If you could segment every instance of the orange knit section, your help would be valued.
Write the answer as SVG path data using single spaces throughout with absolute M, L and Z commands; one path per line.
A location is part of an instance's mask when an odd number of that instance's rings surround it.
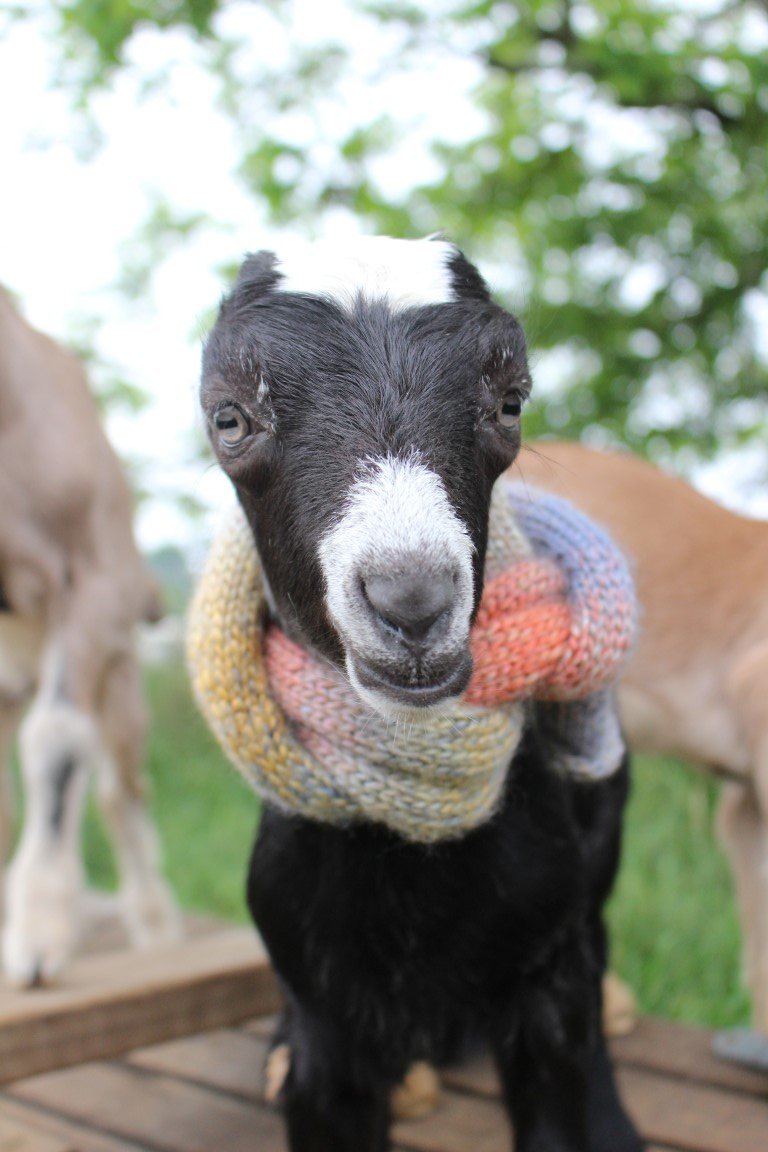
M 474 671 L 464 698 L 468 704 L 492 707 L 531 695 L 533 687 L 548 679 L 562 660 L 572 628 L 572 614 L 566 598 L 567 586 L 564 574 L 550 560 L 532 559 L 519 562 L 486 584 L 471 637 Z

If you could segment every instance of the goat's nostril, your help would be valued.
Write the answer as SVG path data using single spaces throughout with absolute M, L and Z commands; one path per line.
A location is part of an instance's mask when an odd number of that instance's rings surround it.
M 452 605 L 455 594 L 455 584 L 453 572 L 433 577 L 404 577 L 374 576 L 364 581 L 363 586 L 364 595 L 379 619 L 387 629 L 397 632 L 410 645 L 423 643 L 432 629 L 447 613 Z

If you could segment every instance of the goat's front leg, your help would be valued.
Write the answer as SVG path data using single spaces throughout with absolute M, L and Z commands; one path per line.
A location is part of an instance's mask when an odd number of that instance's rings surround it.
M 290 1066 L 282 1092 L 282 1096 L 291 1152 L 387 1152 L 390 1146 L 388 1136 L 390 1123 L 389 1098 L 392 1085 L 356 1063 L 339 1033 L 332 1023 L 307 1012 L 294 1002 L 281 1023 L 279 1038 L 290 1050 Z
M 599 977 L 597 966 L 577 933 L 546 966 L 527 976 L 517 988 L 511 1009 L 499 1012 L 492 1037 L 506 1102 L 515 1129 L 515 1152 L 642 1152 L 643 1146 L 619 1100 L 601 1032 Z

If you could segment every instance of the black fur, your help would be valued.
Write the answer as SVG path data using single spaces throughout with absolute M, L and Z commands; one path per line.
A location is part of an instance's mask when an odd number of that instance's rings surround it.
M 293 1054 L 284 1102 L 292 1152 L 383 1152 L 388 1148 L 389 1092 L 413 1059 L 446 1060 L 480 1037 L 492 1042 L 520 1152 L 638 1152 L 642 1145 L 618 1100 L 600 1029 L 600 980 L 607 956 L 601 909 L 618 864 L 621 816 L 627 788 L 627 766 L 609 782 L 579 786 L 552 771 L 531 710 L 524 742 L 510 768 L 503 806 L 490 822 L 459 840 L 428 847 L 406 843 L 382 827 L 365 825 L 340 830 L 266 808 L 250 867 L 249 903 L 286 992 L 286 1008 L 279 1034 Z M 260 252 L 246 261 L 234 291 L 224 302 L 204 355 L 202 400 L 215 447 L 252 526 L 279 620 L 290 635 L 340 665 L 344 647 L 326 613 L 317 544 L 336 516 L 364 458 L 416 453 L 438 476 L 474 543 L 475 607 L 481 595 L 491 488 L 519 451 L 519 429 L 502 427 L 493 415 L 510 388 L 524 398 L 529 386 L 524 338 L 516 320 L 493 303 L 479 273 L 457 252 L 450 262 L 456 301 L 393 313 L 382 303 L 359 300 L 349 311 L 321 298 L 275 291 L 280 275 L 273 255 Z M 250 432 L 241 444 L 230 448 L 215 434 L 215 412 L 235 404 L 246 415 Z
M 533 726 L 516 758 L 500 813 L 489 823 L 460 840 L 432 847 L 407 844 L 385 829 L 369 826 L 340 831 L 266 809 L 251 861 L 248 901 L 285 988 L 287 1007 L 279 1038 L 289 1043 L 294 1058 L 284 1100 L 295 1152 L 383 1152 L 387 1144 L 388 1093 L 414 1058 L 445 1062 L 478 1037 L 490 1040 L 498 1062 L 520 1152 L 632 1152 L 643 1147 L 618 1102 L 600 1027 L 600 980 L 606 959 L 601 904 L 611 885 L 618 860 L 620 819 L 627 788 L 627 767 L 606 784 L 568 784 L 550 771 Z
M 11 605 L 4 592 L 2 584 L 0 584 L 0 612 L 11 613 Z

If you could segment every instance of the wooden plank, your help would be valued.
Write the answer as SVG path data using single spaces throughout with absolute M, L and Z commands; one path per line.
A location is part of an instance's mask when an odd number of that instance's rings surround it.
M 92 1126 L 105 1132 L 163 1152 L 210 1152 L 214 1149 L 239 1152 L 287 1152 L 281 1119 L 268 1109 L 164 1076 L 147 1073 L 138 1068 L 120 1064 L 98 1063 L 54 1072 L 14 1084 L 8 1094 L 76 1122 Z
M 122 1139 L 118 1140 L 100 1133 L 69 1122 L 56 1115 L 41 1111 L 33 1106 L 0 1096 L 0 1115 L 6 1118 L 9 1123 L 16 1123 L 39 1134 L 40 1138 L 54 1141 L 53 1148 L 57 1149 L 63 1141 L 69 1152 L 133 1152 L 147 1152 L 146 1147 Z M 0 1149 L 5 1152 L 1 1142 Z M 46 1147 L 42 1144 L 41 1151 Z
M 61 987 L 22 992 L 0 991 L 0 1084 L 45 1071 L 122 1053 L 138 1046 L 240 1022 L 259 1013 L 274 1011 L 279 1001 L 276 982 L 261 943 L 250 928 L 236 928 L 151 952 L 103 954 L 81 959 L 71 966 Z
M 642 1067 L 670 1075 L 768 1098 L 768 1075 L 719 1060 L 712 1055 L 711 1048 L 712 1033 L 707 1029 L 685 1025 L 655 1018 L 641 1018 L 634 1033 L 611 1042 L 611 1050 L 618 1063 Z
M 0 1107 L 0 1152 L 78 1152 L 75 1146 L 65 1138 L 47 1135 L 38 1128 L 31 1127 L 29 1124 L 10 1119 L 5 1115 Z
M 245 1031 L 220 1030 L 200 1036 L 196 1036 L 138 1050 L 128 1056 L 129 1063 L 153 1071 L 197 1082 L 251 1100 L 262 1100 L 264 1092 L 264 1072 L 268 1046 L 264 1040 Z
M 742 1094 L 680 1080 L 672 1080 L 656 1073 L 630 1068 L 621 1068 L 618 1076 L 621 1093 L 629 1111 L 647 1138 L 657 1143 L 690 1152 L 760 1152 L 768 1147 L 768 1105 L 765 1101 Z
M 277 1022 L 277 1016 L 273 1014 L 256 1017 L 242 1025 L 243 1030 L 268 1040 L 270 1040 L 274 1032 Z

